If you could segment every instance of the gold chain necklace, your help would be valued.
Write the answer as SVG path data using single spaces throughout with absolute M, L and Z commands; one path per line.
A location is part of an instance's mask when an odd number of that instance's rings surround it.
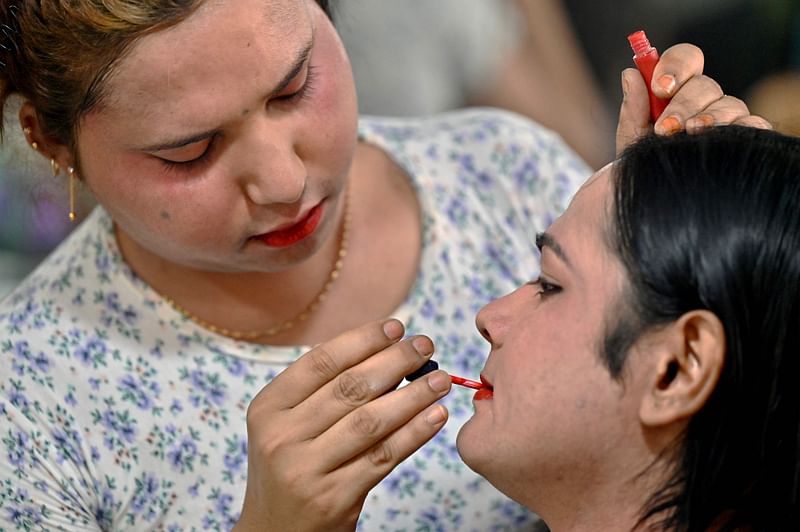
M 262 331 L 239 331 L 217 326 L 197 316 L 181 306 L 170 298 L 163 296 L 166 302 L 180 314 L 206 329 L 217 334 L 238 340 L 255 340 L 261 338 L 267 338 L 292 328 L 297 324 L 306 320 L 319 306 L 327 297 L 330 290 L 340 273 L 347 251 L 350 223 L 351 222 L 349 191 L 345 195 L 345 200 L 342 227 L 337 256 L 332 269 L 325 283 L 314 299 L 299 313 L 288 320 Z

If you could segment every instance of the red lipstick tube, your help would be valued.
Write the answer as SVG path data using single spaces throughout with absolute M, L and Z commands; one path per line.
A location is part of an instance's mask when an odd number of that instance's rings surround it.
M 659 59 L 659 55 L 657 49 L 652 47 L 646 36 L 645 32 L 640 30 L 633 33 L 627 37 L 631 47 L 634 52 L 633 60 L 643 77 L 646 84 L 649 96 L 652 122 L 656 122 L 658 118 L 662 113 L 670 100 L 659 98 L 652 93 L 651 85 L 654 68 Z

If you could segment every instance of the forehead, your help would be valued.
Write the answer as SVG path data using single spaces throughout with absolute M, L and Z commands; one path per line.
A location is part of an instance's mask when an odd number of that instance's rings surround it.
M 547 231 L 563 242 L 564 247 L 577 247 L 597 252 L 608 251 L 606 234 L 609 229 L 610 211 L 613 200 L 612 165 L 609 164 L 598 171 L 585 182 L 574 196 L 568 208 L 552 225 Z
M 145 36 L 138 40 L 116 67 L 108 86 L 107 110 L 117 114 L 139 116 L 156 115 L 162 120 L 166 115 L 180 121 L 182 113 L 196 116 L 218 104 L 212 98 L 246 93 L 250 90 L 266 91 L 286 73 L 287 64 L 295 60 L 297 52 L 310 40 L 311 30 L 307 2 L 303 0 L 210 0 L 203 3 L 190 17 L 174 26 Z

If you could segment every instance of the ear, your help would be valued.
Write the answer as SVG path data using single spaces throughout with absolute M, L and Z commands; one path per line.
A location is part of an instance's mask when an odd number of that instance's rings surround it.
M 707 310 L 697 310 L 685 314 L 675 322 L 657 333 L 658 339 L 647 349 L 652 351 L 646 356 L 655 356 L 655 362 L 646 393 L 642 397 L 639 415 L 643 425 L 654 427 L 689 418 L 704 406 L 716 386 L 724 364 L 726 349 L 724 327 L 716 315 Z
M 45 134 L 41 125 L 36 109 L 31 102 L 25 100 L 20 107 L 19 114 L 19 120 L 25 134 L 26 140 L 30 146 L 43 156 L 49 160 L 52 159 L 62 168 L 66 168 L 75 165 L 71 152 L 68 146 Z

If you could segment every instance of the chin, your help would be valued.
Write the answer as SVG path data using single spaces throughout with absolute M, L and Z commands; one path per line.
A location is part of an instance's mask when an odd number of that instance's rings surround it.
M 471 469 L 482 476 L 486 476 L 485 468 L 480 466 L 482 464 L 491 463 L 491 455 L 488 448 L 490 446 L 486 440 L 482 435 L 485 431 L 482 432 L 476 425 L 475 417 L 473 416 L 460 429 L 457 436 L 457 450 L 463 462 Z

